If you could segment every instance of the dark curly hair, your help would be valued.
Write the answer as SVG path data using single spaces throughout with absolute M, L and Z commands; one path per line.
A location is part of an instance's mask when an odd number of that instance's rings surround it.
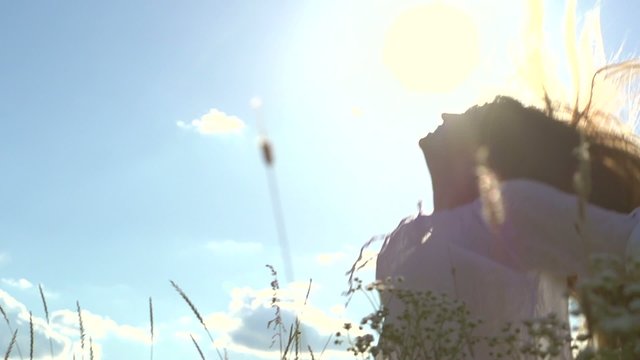
M 574 111 L 571 121 L 562 121 L 557 115 L 557 110 L 547 100 L 547 109 L 526 107 L 516 100 L 505 96 L 498 96 L 493 102 L 468 109 L 463 116 L 471 118 L 476 124 L 477 147 L 485 147 L 488 151 L 487 165 L 492 168 L 501 180 L 524 178 L 535 180 L 548 184 L 568 193 L 574 192 L 574 176 L 578 167 L 578 160 L 575 150 L 580 143 L 581 133 L 588 144 L 591 166 L 591 192 L 589 202 L 607 209 L 627 213 L 640 206 L 640 147 L 637 137 L 631 134 L 605 129 L 596 118 L 608 115 L 587 112 L 579 113 Z

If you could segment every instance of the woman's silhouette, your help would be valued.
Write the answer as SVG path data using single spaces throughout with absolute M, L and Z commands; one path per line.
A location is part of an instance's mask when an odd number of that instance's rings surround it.
M 462 114 L 442 114 L 443 124 L 420 141 L 432 179 L 434 211 L 430 216 L 421 214 L 403 220 L 395 231 L 385 240 L 377 261 L 377 279 L 404 277 L 403 288 L 418 290 L 434 290 L 466 302 L 473 316 L 485 320 L 477 331 L 485 335 L 496 335 L 505 323 L 522 321 L 555 313 L 562 319 L 568 319 L 567 302 L 567 279 L 587 275 L 588 254 L 605 253 L 624 256 L 630 240 L 640 241 L 640 212 L 633 211 L 640 206 L 640 146 L 632 134 L 611 127 L 612 118 L 588 109 L 568 113 L 566 120 L 559 120 L 565 115 L 548 104 L 546 109 L 526 107 L 510 97 L 498 97 L 491 103 L 473 107 Z M 499 193 L 500 221 L 498 225 L 488 223 L 484 209 L 495 205 L 483 203 L 477 180 L 477 151 L 486 152 L 485 165 L 496 175 Z M 581 143 L 582 135 L 588 144 L 590 172 L 582 184 L 590 190 L 587 204 L 581 217 L 578 197 L 574 194 L 575 176 L 580 164 L 575 152 Z M 404 307 L 400 301 L 387 293 L 381 295 L 390 312 L 385 321 L 387 325 L 393 323 Z M 480 345 L 473 358 L 488 358 L 489 349 Z M 560 353 L 565 358 L 571 358 L 570 349 L 566 346 Z

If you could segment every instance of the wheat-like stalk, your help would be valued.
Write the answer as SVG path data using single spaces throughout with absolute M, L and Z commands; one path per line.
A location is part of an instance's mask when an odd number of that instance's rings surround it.
M 0 304 L 0 314 L 1 312 L 3 318 L 5 321 L 10 332 L 14 332 L 10 322 L 6 313 L 2 306 Z M 15 345 L 19 355 L 20 359 L 23 359 L 23 357 L 18 343 L 16 341 Z M 17 328 L 16 331 L 17 333 Z
M 81 312 L 81 308 L 79 302 L 80 301 L 76 301 L 78 317 L 79 321 L 79 325 L 80 337 L 81 343 L 82 357 L 84 357 L 84 347 L 85 333 Z
M 4 360 L 8 360 L 14 344 L 17 345 L 16 343 L 17 329 L 13 332 L 13 335 L 6 352 L 5 355 Z
M 204 360 L 205 360 L 204 354 L 203 353 L 200 347 L 192 335 L 191 333 L 190 336 L 190 337 L 197 350 L 199 354 L 201 359 Z
M 264 125 L 261 109 L 263 103 L 255 97 L 252 101 L 252 106 L 255 110 L 257 127 L 259 134 L 259 145 L 263 158 L 267 175 L 267 183 L 269 190 L 276 229 L 280 246 L 281 254 L 285 269 L 286 280 L 290 282 L 295 278 L 293 268 L 291 257 L 291 253 L 287 236 L 284 213 L 283 211 L 274 162 L 274 153 L 272 144 L 267 135 L 266 127 Z
M 89 346 L 90 354 L 90 360 L 93 360 L 94 359 L 94 355 L 93 346 L 92 337 L 90 337 L 89 342 L 90 342 Z
M 0 312 L 2 315 L 4 319 L 8 326 L 9 328 L 10 326 L 10 322 L 6 313 L 2 306 L 0 304 Z
M 154 327 L 153 306 L 152 299 L 153 298 L 149 297 L 149 306 L 150 326 L 150 337 L 151 341 L 150 350 L 150 359 L 153 360 L 153 355 L 154 335 Z
M 174 288 L 185 301 L 191 309 L 204 328 L 208 336 L 212 343 L 214 343 L 213 338 L 202 317 L 199 312 L 195 306 L 186 294 L 174 281 L 170 280 L 171 284 Z M 216 351 L 220 359 L 223 359 L 223 357 L 219 350 L 216 347 Z
M 39 284 L 39 290 L 46 318 L 47 323 L 50 327 L 50 318 L 47 304 L 46 300 L 42 286 L 42 284 Z M 53 350 L 52 339 L 49 335 L 50 355 L 52 360 L 53 358 Z
M 30 310 L 29 315 L 29 319 L 30 339 L 30 360 L 33 360 L 34 344 L 34 331 L 33 322 L 32 313 Z
M 10 326 L 10 323 L 7 315 L 5 311 L 1 305 L 0 306 L 0 312 L 2 315 L 4 319 L 8 326 Z
M 43 305 L 46 318 L 48 325 L 50 320 L 48 308 L 45 296 L 43 291 L 42 284 L 39 284 L 39 291 Z
M 213 342 L 213 339 L 201 315 L 194 304 L 192 302 L 186 294 L 174 281 L 170 280 L 170 283 L 188 305 L 197 318 L 204 328 L 208 335 L 211 341 Z

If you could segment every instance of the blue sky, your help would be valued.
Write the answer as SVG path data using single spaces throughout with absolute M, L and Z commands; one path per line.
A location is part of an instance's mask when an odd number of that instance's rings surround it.
M 299 299 L 310 277 L 314 284 L 307 312 L 310 337 L 324 340 L 343 319 L 335 306 L 344 302 L 345 275 L 360 246 L 372 236 L 391 231 L 400 219 L 415 212 L 420 198 L 430 211 L 430 180 L 416 141 L 438 125 L 440 112 L 461 110 L 494 93 L 514 70 L 514 49 L 522 46 L 519 23 L 527 16 L 524 3 L 494 0 L 475 5 L 461 0 L 450 2 L 470 17 L 477 28 L 478 60 L 463 81 L 437 93 L 408 90 L 384 61 L 385 37 L 399 13 L 432 2 L 303 1 L 284 4 L 267 1 L 188 1 L 32 2 L 0 1 L 0 285 L 0 302 L 23 330 L 26 307 L 39 319 L 38 331 L 44 344 L 47 333 L 56 339 L 56 353 L 66 360 L 78 341 L 73 314 L 76 299 L 87 312 L 87 333 L 94 337 L 102 359 L 132 359 L 148 356 L 148 296 L 154 298 L 157 333 L 155 359 L 191 358 L 197 355 L 186 334 L 193 333 L 204 346 L 207 338 L 189 310 L 169 284 L 169 278 L 180 284 L 211 323 L 215 337 L 226 341 L 233 360 L 263 357 L 271 334 L 264 329 L 272 311 L 260 306 L 270 295 L 267 262 L 283 270 L 263 164 L 257 146 L 256 114 L 249 104 L 256 95 L 263 100 L 259 110 L 275 149 L 277 173 L 297 283 L 283 285 L 286 295 Z M 601 1 L 601 22 L 606 54 L 613 54 L 623 44 L 623 58 L 640 52 L 639 4 L 622 1 Z M 204 135 L 192 121 L 208 113 L 213 108 L 243 123 L 242 130 Z M 546 1 L 544 30 L 552 55 L 561 50 L 563 4 Z M 40 282 L 46 288 L 54 326 L 45 326 L 37 286 Z M 595 3 L 579 1 L 578 27 Z M 9 342 L 9 330 L 0 325 L 0 350 Z M 346 319 L 366 315 L 362 308 L 347 310 Z M 211 359 L 216 352 L 207 344 L 206 352 Z M 48 357 L 48 344 L 39 352 Z

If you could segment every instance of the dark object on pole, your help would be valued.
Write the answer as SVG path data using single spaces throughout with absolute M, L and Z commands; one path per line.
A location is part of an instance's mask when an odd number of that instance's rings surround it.
M 294 280 L 293 270 L 290 253 L 290 249 L 286 233 L 286 229 L 277 180 L 273 164 L 274 158 L 271 144 L 267 138 L 264 135 L 261 139 L 260 144 L 261 149 L 266 168 L 269 191 L 270 192 L 273 211 L 280 244 L 282 258 L 285 268 L 285 276 L 289 282 Z
M 271 144 L 267 138 L 263 136 L 260 142 L 260 145 L 263 157 L 263 159 L 267 167 L 272 167 L 273 165 L 274 160 L 272 148 Z

